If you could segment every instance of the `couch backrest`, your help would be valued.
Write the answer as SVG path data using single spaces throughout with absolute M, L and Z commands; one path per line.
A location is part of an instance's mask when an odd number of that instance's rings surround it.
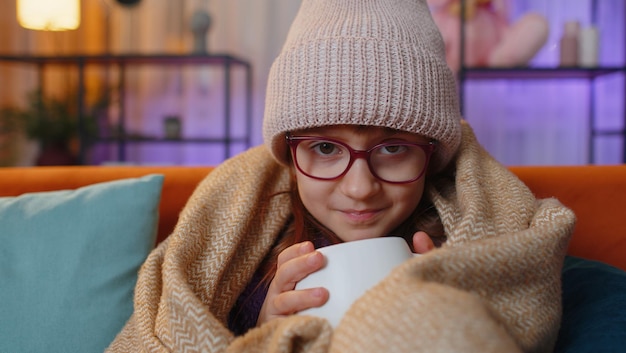
M 555 197 L 575 212 L 578 219 L 574 235 L 570 244 L 569 253 L 576 256 L 603 261 L 626 270 L 626 165 L 596 166 L 512 167 L 511 170 L 521 178 L 539 198 Z M 174 228 L 180 211 L 198 184 L 212 169 L 211 167 L 159 167 L 113 166 L 109 167 L 82 166 L 72 167 L 0 168 L 0 196 L 13 196 L 28 192 L 78 188 L 82 186 L 99 182 L 158 173 L 165 175 L 160 211 L 158 242 L 166 238 Z
M 96 166 L 71 166 L 67 167 L 6 168 L 0 168 L 0 196 L 14 196 L 29 192 L 45 191 L 67 189 L 74 189 L 87 185 L 112 180 L 136 177 L 154 173 L 165 175 L 159 211 L 159 221 L 157 239 L 157 243 L 161 242 L 171 233 L 178 219 L 179 213 L 198 184 L 213 168 L 209 167 L 182 167 L 178 166 L 168 167 L 118 166 L 100 167 Z
M 577 224 L 569 248 L 569 254 L 585 258 L 600 260 L 626 270 L 626 165 L 611 165 L 609 166 L 563 166 L 529 167 L 514 167 L 510 169 L 519 176 L 539 198 L 555 197 L 574 211 L 577 217 Z

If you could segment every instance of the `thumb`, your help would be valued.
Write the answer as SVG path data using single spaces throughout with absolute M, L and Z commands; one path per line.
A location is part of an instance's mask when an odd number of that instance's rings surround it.
M 419 254 L 423 254 L 431 250 L 435 247 L 433 242 L 426 232 L 422 231 L 417 231 L 413 236 L 413 248 L 414 252 Z

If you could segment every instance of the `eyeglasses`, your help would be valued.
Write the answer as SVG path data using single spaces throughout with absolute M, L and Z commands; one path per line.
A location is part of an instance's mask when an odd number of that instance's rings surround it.
M 356 159 L 362 158 L 367 161 L 370 172 L 377 178 L 385 182 L 397 184 L 408 183 L 418 180 L 424 175 L 431 155 L 435 148 L 435 142 L 425 143 L 423 144 L 397 141 L 378 144 L 367 150 L 356 150 L 344 143 L 334 139 L 315 136 L 292 136 L 287 133 L 286 140 L 291 149 L 296 168 L 305 175 L 314 179 L 323 180 L 333 180 L 341 177 L 346 174 Z

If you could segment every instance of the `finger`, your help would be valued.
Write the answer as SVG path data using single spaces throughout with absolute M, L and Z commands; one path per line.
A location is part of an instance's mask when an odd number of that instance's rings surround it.
M 277 266 L 280 266 L 286 262 L 292 259 L 297 257 L 315 251 L 313 244 L 309 241 L 299 243 L 295 244 L 287 248 L 280 253 L 277 259 Z
M 293 290 L 297 282 L 298 282 L 310 274 L 322 268 L 325 263 L 325 258 L 321 253 L 314 251 L 291 259 L 278 266 L 276 274 L 272 282 L 276 291 L 279 292 L 283 292 Z
M 419 231 L 414 234 L 413 239 L 413 248 L 415 253 L 422 254 L 426 253 L 431 250 L 435 248 L 434 244 L 431 238 L 423 231 Z
M 326 303 L 329 297 L 329 293 L 327 289 L 319 287 L 302 290 L 297 290 L 284 292 L 274 298 L 274 302 L 273 305 L 278 315 L 286 315 L 293 314 L 312 307 L 318 307 Z

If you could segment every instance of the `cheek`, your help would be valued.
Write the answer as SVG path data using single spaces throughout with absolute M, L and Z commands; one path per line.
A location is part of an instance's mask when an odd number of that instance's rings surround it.
M 423 196 L 424 186 L 424 181 L 419 181 L 414 185 L 407 185 L 401 189 L 395 190 L 394 194 L 395 202 L 398 205 L 402 208 L 401 212 L 404 217 L 408 217 L 415 209 Z
M 317 181 L 300 174 L 301 173 L 296 173 L 296 182 L 298 193 L 303 204 L 312 214 L 315 214 L 317 209 L 325 205 L 325 200 L 328 200 L 329 196 L 332 192 L 332 188 L 329 186 L 333 183 Z

